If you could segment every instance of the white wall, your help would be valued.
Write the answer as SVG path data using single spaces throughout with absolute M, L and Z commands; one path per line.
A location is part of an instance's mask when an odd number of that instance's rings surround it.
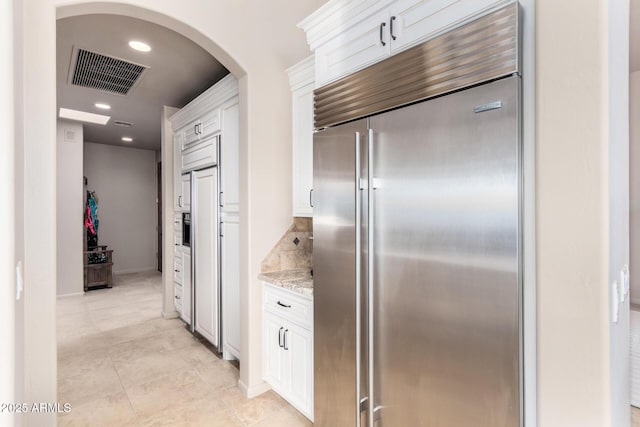
M 629 91 L 630 93 L 630 130 L 629 128 L 630 136 L 629 153 L 630 163 L 629 171 L 630 189 L 630 246 L 631 255 L 630 259 L 631 285 L 631 303 L 640 304 L 640 71 L 630 73 Z
M 57 176 L 56 181 L 57 193 L 56 197 L 57 205 L 57 263 L 57 296 L 83 293 L 83 230 L 84 226 L 83 215 L 83 130 L 82 125 L 77 122 L 58 120 L 57 127 Z
M 84 174 L 88 180 L 87 190 L 96 192 L 98 197 L 99 245 L 108 245 L 113 251 L 114 264 L 113 269 L 115 273 L 122 273 L 155 269 L 157 240 L 156 225 L 156 168 L 155 151 L 84 142 Z
M 608 102 L 609 112 L 608 132 L 609 154 L 608 172 L 609 212 L 609 267 L 608 282 L 610 286 L 616 281 L 620 290 L 621 271 L 629 262 L 629 120 L 629 0 L 608 0 Z M 609 322 L 610 346 L 610 390 L 611 414 L 610 421 L 612 426 L 630 426 L 630 374 L 629 347 L 629 298 L 621 303 L 619 299 L 614 301 L 614 295 L 610 292 L 611 303 L 619 307 L 619 319 L 617 323 Z
M 4 142 L 0 144 L 0 235 L 4 237 L 0 241 L 0 283 L 4 284 L 0 289 L 0 340 L 3 344 L 0 348 L 0 402 L 15 402 L 15 355 L 14 351 L 15 329 L 15 230 L 15 197 L 14 122 L 14 90 L 13 86 L 14 58 L 13 45 L 14 41 L 13 14 L 13 2 L 5 1 L 0 6 L 0 90 L 5 96 L 0 97 L 0 137 Z M 0 426 L 7 427 L 14 424 L 14 415 L 2 412 L 0 416 Z

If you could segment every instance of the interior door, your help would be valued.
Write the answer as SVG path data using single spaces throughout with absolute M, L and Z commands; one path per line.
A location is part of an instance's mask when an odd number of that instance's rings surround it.
M 192 191 L 191 204 L 193 235 L 195 240 L 192 244 L 192 254 L 195 258 L 195 268 L 192 272 L 194 283 L 195 313 L 191 313 L 195 318 L 195 330 L 203 336 L 215 346 L 219 347 L 219 302 L 218 249 L 219 222 L 218 218 L 217 205 L 218 183 L 217 170 L 215 167 L 199 171 L 192 172 Z
M 355 426 L 359 417 L 358 402 L 359 376 L 358 343 L 358 286 L 357 227 L 359 223 L 357 216 L 358 209 L 362 204 L 359 179 L 357 148 L 366 146 L 367 120 L 361 120 L 314 133 L 313 168 L 314 172 L 313 197 L 314 251 L 313 255 L 314 273 L 314 384 L 314 424 L 320 427 Z
M 373 117 L 369 121 L 373 131 L 372 158 L 374 227 L 373 280 L 373 392 L 376 425 L 380 427 L 414 426 L 437 427 L 463 426 L 486 427 L 515 427 L 520 425 L 520 264 L 519 203 L 520 192 L 519 103 L 519 77 L 513 77 Z

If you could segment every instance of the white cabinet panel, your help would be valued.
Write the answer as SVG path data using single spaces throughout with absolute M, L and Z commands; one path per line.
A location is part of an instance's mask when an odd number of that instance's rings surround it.
M 290 372 L 289 376 L 291 380 L 289 397 L 296 405 L 309 419 L 313 420 L 313 336 L 310 331 L 291 324 L 288 324 L 285 333 L 286 349 L 290 354 Z
M 189 212 L 190 210 L 191 191 L 190 184 L 190 174 L 181 175 L 180 184 L 181 182 L 181 197 L 180 206 L 179 210 L 185 212 Z
M 182 172 L 199 169 L 214 165 L 217 161 L 216 157 L 217 143 L 218 136 L 214 136 L 204 140 L 202 140 L 186 149 L 182 153 Z
M 395 17 L 393 24 L 395 39 L 391 41 L 391 50 L 392 54 L 406 49 L 431 38 L 458 25 L 462 22 L 470 19 L 498 2 L 494 0 L 400 0 L 393 3 L 390 9 L 390 16 Z M 391 27 L 391 20 L 388 25 Z
M 182 287 L 183 286 L 178 283 L 174 283 L 174 306 L 176 311 L 181 314 L 181 318 L 182 317 L 183 305 L 183 298 Z
M 195 293 L 196 301 L 195 330 L 217 347 L 219 347 L 219 292 L 218 265 L 215 261 L 218 257 L 218 237 L 219 233 L 217 211 L 217 171 L 214 167 L 205 170 L 192 173 L 194 193 L 198 199 L 194 204 L 192 224 L 196 225 L 192 247 L 192 255 L 195 259 L 195 272 Z
M 314 83 L 312 83 L 292 92 L 292 120 L 293 124 L 292 135 L 293 139 L 292 153 L 293 163 L 292 167 L 293 173 L 293 217 L 311 217 L 313 213 L 311 202 L 311 193 L 313 182 L 313 94 Z
M 189 248 L 184 248 L 183 253 L 183 261 L 182 270 L 183 274 L 182 295 L 182 306 L 181 317 L 186 323 L 191 324 L 191 252 Z
M 240 227 L 238 215 L 223 215 L 221 227 L 221 263 L 223 311 L 223 332 L 224 348 L 223 355 L 229 360 L 227 353 L 240 360 L 240 309 L 239 250 L 239 237 Z
M 289 355 L 283 349 L 284 328 L 282 319 L 274 315 L 266 315 L 263 320 L 263 338 L 264 358 L 263 365 L 264 379 L 276 390 L 286 390 L 288 387 L 289 378 L 287 377 L 290 373 L 288 358 Z
M 317 86 L 322 86 L 330 81 L 363 68 L 388 56 L 390 51 L 388 28 L 389 11 L 385 9 L 376 13 L 354 26 L 349 28 L 325 44 L 321 45 L 316 51 L 316 78 Z
M 222 135 L 220 145 L 221 189 L 221 208 L 222 212 L 239 212 L 239 202 L 240 198 L 239 183 L 239 112 L 237 98 L 234 101 L 222 107 Z
M 173 135 L 173 172 L 174 194 L 174 211 L 181 211 L 182 197 L 181 177 L 182 169 L 182 139 L 183 133 L 179 132 Z

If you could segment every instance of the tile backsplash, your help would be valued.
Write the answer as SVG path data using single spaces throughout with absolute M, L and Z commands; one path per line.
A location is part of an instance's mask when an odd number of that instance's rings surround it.
M 264 259 L 261 265 L 261 272 L 263 273 L 312 267 L 312 255 L 313 249 L 311 236 L 313 232 L 311 218 L 294 217 L 293 223 Z

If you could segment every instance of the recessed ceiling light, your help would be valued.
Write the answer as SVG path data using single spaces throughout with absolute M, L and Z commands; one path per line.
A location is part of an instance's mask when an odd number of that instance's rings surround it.
M 95 107 L 99 109 L 108 110 L 111 108 L 110 105 L 103 103 L 94 103 Z
M 122 139 L 121 137 L 122 141 L 127 142 L 132 142 L 133 140 L 133 138 L 129 137 L 122 137 Z
M 149 52 L 152 48 L 147 44 L 143 42 L 139 41 L 129 41 L 129 46 L 134 49 L 143 52 Z
M 59 113 L 60 118 L 73 120 L 91 123 L 103 125 L 107 124 L 110 119 L 110 116 L 108 116 L 64 108 L 60 108 Z

